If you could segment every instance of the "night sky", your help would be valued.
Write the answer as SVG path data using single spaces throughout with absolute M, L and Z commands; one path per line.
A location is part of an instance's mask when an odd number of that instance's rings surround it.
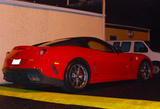
M 126 25 L 130 25 L 134 26 L 143 27 L 151 29 L 151 41 L 153 44 L 153 46 L 158 47 L 158 46 L 160 47 L 160 11 L 160 0 L 106 0 L 107 2 L 107 21 L 111 23 L 121 24 Z

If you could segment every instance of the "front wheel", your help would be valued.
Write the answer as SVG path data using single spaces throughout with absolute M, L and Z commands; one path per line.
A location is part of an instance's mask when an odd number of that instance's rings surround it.
M 151 76 L 151 66 L 150 62 L 146 61 L 148 60 L 143 60 L 145 61 L 142 61 L 139 67 L 138 72 L 138 80 L 149 80 Z
M 67 91 L 72 92 L 76 92 L 81 90 L 85 88 L 86 88 L 87 84 L 88 86 L 89 80 L 89 76 L 90 78 L 88 67 L 87 65 L 79 61 L 75 62 L 77 61 L 74 61 L 70 63 L 67 68 L 65 74 L 65 81 L 64 79 L 65 84 L 64 89 Z
M 153 62 L 153 70 L 154 76 L 155 78 L 159 78 L 160 76 L 160 63 L 158 62 Z

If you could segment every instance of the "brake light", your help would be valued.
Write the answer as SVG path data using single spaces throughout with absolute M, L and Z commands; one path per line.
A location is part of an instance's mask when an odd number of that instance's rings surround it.
M 41 51 L 40 49 L 40 54 L 41 56 L 45 54 L 47 50 L 46 49 L 42 49 Z

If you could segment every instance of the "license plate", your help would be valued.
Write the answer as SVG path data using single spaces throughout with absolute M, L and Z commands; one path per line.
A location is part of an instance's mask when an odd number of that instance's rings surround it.
M 20 65 L 21 61 L 21 59 L 13 59 L 12 63 L 10 64 L 15 65 Z

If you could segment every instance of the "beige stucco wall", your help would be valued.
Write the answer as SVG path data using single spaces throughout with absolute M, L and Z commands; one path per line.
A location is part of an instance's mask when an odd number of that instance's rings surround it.
M 102 15 L 98 14 L 84 12 L 58 8 L 49 6 L 41 5 L 37 5 L 29 3 L 21 2 L 15 2 L 19 4 L 17 5 L 10 3 L 0 3 L 0 56 L 0 69 L 2 69 L 2 65 L 5 57 L 6 52 L 11 50 L 13 46 L 19 45 L 23 45 L 32 44 L 44 41 L 57 39 L 58 38 L 66 37 L 81 36 L 93 36 L 101 38 L 103 38 L 104 32 L 104 18 Z M 0 74 L 0 82 L 5 82 L 2 78 L 2 71 Z M 63 10 L 67 10 L 67 12 L 65 11 Z

